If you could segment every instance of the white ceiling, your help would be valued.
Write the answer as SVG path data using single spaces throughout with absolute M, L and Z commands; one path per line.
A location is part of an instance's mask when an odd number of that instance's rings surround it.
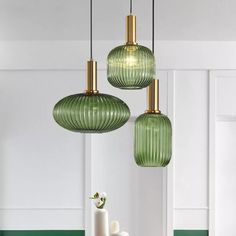
M 0 0 L 0 40 L 86 40 L 89 36 L 89 0 Z M 236 40 L 236 0 L 156 0 L 156 35 L 158 39 L 165 40 Z M 125 29 L 124 21 L 129 9 L 129 0 L 94 0 L 94 38 L 98 40 L 123 40 Z M 138 18 L 138 38 L 144 40 L 150 39 L 151 35 L 151 0 L 133 0 L 134 4 L 134 12 Z

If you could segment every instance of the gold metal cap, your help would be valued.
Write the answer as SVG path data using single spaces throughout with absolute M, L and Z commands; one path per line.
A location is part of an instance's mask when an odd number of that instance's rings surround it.
M 97 63 L 96 61 L 90 60 L 91 61 L 87 61 L 87 85 L 86 94 L 92 94 L 90 95 L 98 93 L 97 86 Z
M 157 79 L 153 79 L 152 83 L 148 86 L 147 91 L 147 108 L 146 113 L 161 113 L 159 109 L 159 80 Z
M 128 15 L 126 18 L 126 42 L 128 43 L 125 43 L 129 45 L 132 44 L 130 45 L 136 44 L 136 16 L 132 15 Z

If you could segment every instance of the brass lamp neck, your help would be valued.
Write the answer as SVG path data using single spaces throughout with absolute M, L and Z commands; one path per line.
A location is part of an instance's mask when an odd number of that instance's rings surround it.
M 92 60 L 88 60 L 90 61 L 87 61 L 87 85 L 86 94 L 92 94 L 90 95 L 98 93 L 97 86 L 97 62 Z
M 126 18 L 126 41 L 127 43 L 125 44 L 131 45 L 136 44 L 136 16 L 132 15 L 128 15 Z
M 159 80 L 157 79 L 153 79 L 152 83 L 148 86 L 147 91 L 147 108 L 146 112 L 149 113 L 161 113 L 159 109 Z

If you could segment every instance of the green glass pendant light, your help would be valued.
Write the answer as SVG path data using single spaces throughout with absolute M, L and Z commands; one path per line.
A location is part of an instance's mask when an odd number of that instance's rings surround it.
M 134 154 L 135 160 L 138 165 L 142 167 L 163 167 L 167 166 L 171 159 L 172 151 L 172 128 L 171 123 L 168 117 L 161 113 L 159 109 L 159 80 L 154 78 L 151 84 L 147 90 L 148 106 L 146 112 L 138 117 L 135 122 L 135 133 L 134 150 Z M 152 0 L 153 17 L 152 18 L 153 23 L 152 38 L 152 42 L 153 54 L 154 52 L 154 0 Z
M 68 130 L 77 132 L 86 133 L 102 133 L 111 131 L 119 128 L 125 124 L 128 120 L 130 116 L 130 111 L 128 105 L 120 99 L 111 95 L 99 93 L 97 89 L 97 62 L 92 59 L 92 0 L 90 0 L 90 59 L 87 63 L 87 88 L 85 92 L 68 96 L 60 100 L 55 106 L 53 110 L 53 116 L 55 120 L 59 125 Z
M 155 58 L 151 50 L 146 47 L 136 44 L 136 16 L 132 15 L 132 0 L 130 0 L 130 15 L 127 16 L 126 21 L 126 37 L 127 41 L 125 45 L 122 45 L 115 48 L 109 53 L 107 60 L 107 74 L 109 83 L 113 86 L 122 89 L 141 89 L 150 85 L 155 74 Z

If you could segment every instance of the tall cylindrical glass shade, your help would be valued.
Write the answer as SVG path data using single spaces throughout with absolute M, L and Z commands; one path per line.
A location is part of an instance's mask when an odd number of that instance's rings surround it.
M 134 154 L 137 165 L 144 167 L 162 167 L 167 166 L 171 159 L 172 149 L 172 132 L 171 123 L 168 117 L 160 113 L 144 113 L 137 118 L 135 122 L 135 137 Z

